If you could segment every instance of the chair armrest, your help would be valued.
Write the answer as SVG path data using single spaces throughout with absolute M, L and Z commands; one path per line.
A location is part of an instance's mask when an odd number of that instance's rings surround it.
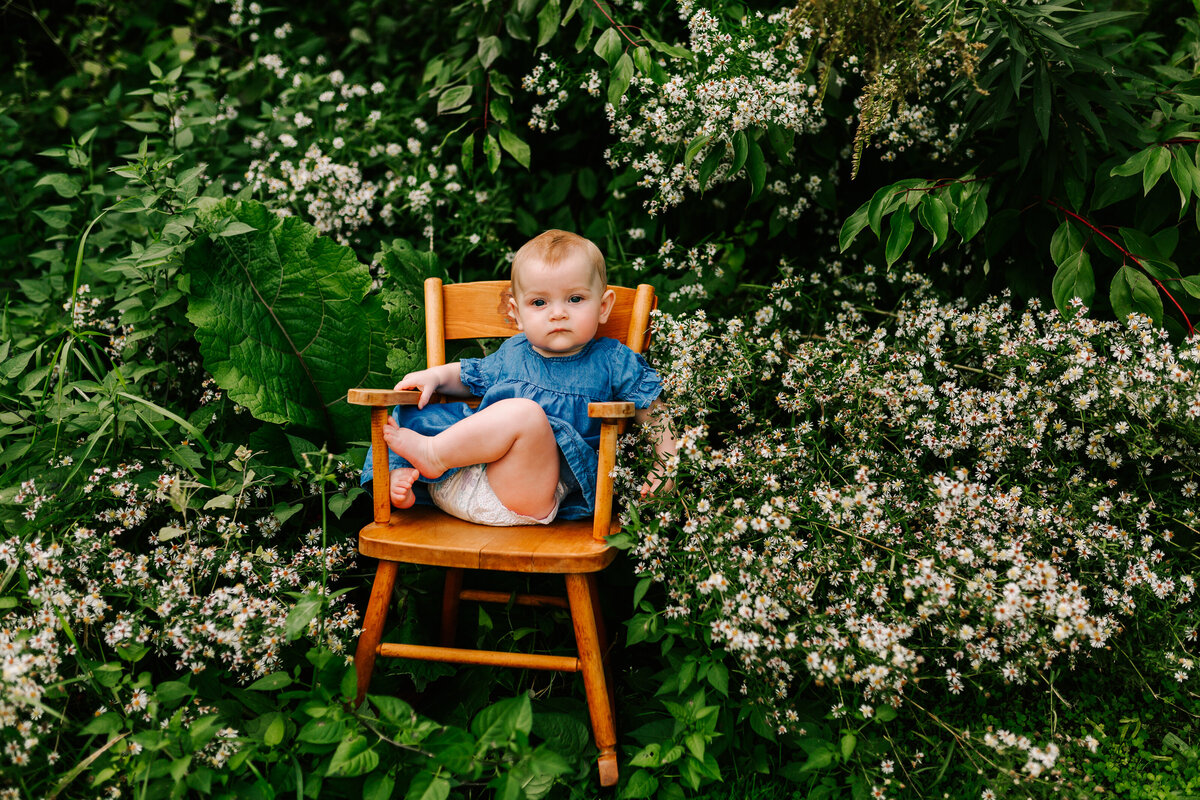
M 588 417 L 607 421 L 612 420 L 629 419 L 635 416 L 635 407 L 632 402 L 624 401 L 615 401 L 611 402 L 591 402 L 588 406 Z
M 593 402 L 588 404 L 588 414 L 590 418 L 599 419 L 601 423 L 596 490 L 596 502 L 593 520 L 593 539 L 604 542 L 611 529 L 613 497 L 613 482 L 612 473 L 615 463 L 618 435 L 622 432 L 627 421 L 635 416 L 635 405 L 630 401 L 614 401 L 612 402 Z
M 416 405 L 420 397 L 420 391 L 414 390 L 383 390 L 354 388 L 347 392 L 347 402 L 351 404 L 378 407 L 389 407 L 397 405 Z

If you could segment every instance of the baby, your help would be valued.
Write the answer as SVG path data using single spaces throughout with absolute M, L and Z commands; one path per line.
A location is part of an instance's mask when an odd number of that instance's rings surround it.
M 608 319 L 616 298 L 608 287 L 603 256 L 590 240 L 569 232 L 549 230 L 526 243 L 513 258 L 509 309 L 519 331 L 490 356 L 433 367 L 406 375 L 394 388 L 421 391 L 417 406 L 400 408 L 400 423 L 389 417 L 383 437 L 394 454 L 389 477 L 391 503 L 403 509 L 416 502 L 414 483 L 427 482 L 431 501 L 453 516 L 487 525 L 547 524 L 557 516 L 574 519 L 589 516 L 594 508 L 599 422 L 586 416 L 589 401 L 633 401 L 639 424 L 658 415 L 661 381 L 641 356 L 613 339 L 596 337 L 598 327 Z M 461 403 L 427 405 L 434 391 L 451 396 L 482 396 L 477 411 Z M 658 454 L 664 458 L 675 452 L 675 443 L 665 424 L 656 424 Z M 660 488 L 657 478 L 643 487 L 643 495 Z

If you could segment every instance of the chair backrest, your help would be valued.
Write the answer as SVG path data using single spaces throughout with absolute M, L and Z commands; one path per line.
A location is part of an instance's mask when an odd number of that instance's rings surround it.
M 428 367 L 446 363 L 445 341 L 474 338 L 509 337 L 519 332 L 508 312 L 509 281 L 485 281 L 445 285 L 439 277 L 425 280 L 425 311 Z M 649 314 L 657 305 L 653 287 L 642 283 L 636 289 L 610 285 L 616 296 L 616 302 L 607 322 L 600 326 L 598 336 L 616 339 L 637 352 L 643 352 L 649 341 Z

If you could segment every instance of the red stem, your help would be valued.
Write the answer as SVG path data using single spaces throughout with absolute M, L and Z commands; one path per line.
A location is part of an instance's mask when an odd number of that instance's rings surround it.
M 635 47 L 641 46 L 626 34 L 624 28 L 634 26 L 629 26 L 619 25 L 604 9 L 602 3 L 598 0 L 593 0 L 594 4 L 608 20 L 612 25 L 629 43 Z
M 1045 199 L 1046 203 L 1058 209 L 1088 228 L 1106 240 L 1126 258 L 1130 260 L 1143 270 L 1164 294 L 1170 299 L 1184 319 L 1189 335 L 1194 334 L 1194 329 L 1187 315 L 1173 296 L 1166 288 L 1161 281 L 1149 273 L 1138 258 L 1084 217 L 1070 210 L 1050 199 Z

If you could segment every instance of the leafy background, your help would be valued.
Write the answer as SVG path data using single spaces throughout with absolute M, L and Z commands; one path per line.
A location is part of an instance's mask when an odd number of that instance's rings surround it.
M 354 531 L 368 511 L 357 481 L 365 426 L 341 399 L 351 385 L 384 385 L 421 362 L 420 280 L 503 277 L 513 248 L 548 226 L 579 230 L 602 246 L 614 283 L 652 282 L 695 353 L 665 342 L 655 354 L 677 379 L 677 420 L 704 458 L 777 429 L 806 436 L 802 414 L 780 414 L 772 354 L 827 340 L 831 356 L 813 367 L 813 384 L 843 387 L 847 408 L 864 409 L 894 386 L 835 380 L 880 345 L 904 358 L 921 348 L 895 333 L 917 307 L 976 313 L 983 328 L 1007 330 L 989 296 L 1087 328 L 1091 319 L 1136 327 L 1093 329 L 1101 351 L 1154 329 L 1185 365 L 1200 287 L 1189 258 L 1200 232 L 1196 7 L 1186 2 L 804 2 L 778 8 L 731 2 L 663 4 L 522 0 L 403 7 L 367 0 L 331 6 L 166 0 L 9 5 L 0 9 L 8 41 L 0 76 L 0 293 L 1 649 L 0 790 L 6 797 L 593 796 L 587 720 L 578 687 L 554 678 L 395 663 L 364 709 L 348 710 L 354 673 L 346 667 L 370 566 L 355 561 Z M 1051 662 L 1024 686 L 985 676 L 960 696 L 931 680 L 929 715 L 905 705 L 839 717 L 837 687 L 804 681 L 770 705 L 803 716 L 807 730 L 777 730 L 763 710 L 755 670 L 710 632 L 720 608 L 694 606 L 701 580 L 682 532 L 704 499 L 732 526 L 738 481 L 765 491 L 777 465 L 752 458 L 723 486 L 683 461 L 679 495 L 629 510 L 628 558 L 606 576 L 609 619 L 625 622 L 617 651 L 624 797 L 1051 796 L 1181 797 L 1198 792 L 1193 604 L 1146 604 L 1125 620 L 1121 650 Z M 1047 484 L 1018 469 L 1000 476 L 1034 492 L 1058 485 L 1066 503 L 1118 478 L 1157 510 L 1167 575 L 1195 571 L 1194 460 L 1161 442 L 1193 441 L 1194 425 L 1105 406 L 1086 433 L 1129 427 L 1129 464 L 1110 478 L 1090 456 L 1062 453 Z M 560 615 L 480 608 L 469 634 L 487 646 L 565 647 Z M 414 570 L 401 580 L 393 637 L 421 642 L 435 616 L 436 577 Z M 957 341 L 915 368 L 934 387 L 944 355 L 984 382 L 1007 350 L 1000 337 Z M 789 481 L 851 481 L 858 465 L 837 460 L 853 442 L 820 430 L 826 458 L 793 466 Z M 1024 750 L 996 751 L 979 738 L 991 728 L 1062 745 L 1054 768 L 1031 777 Z M 848 582 L 863 554 L 852 548 L 831 553 L 827 574 Z M 972 466 L 967 455 L 920 463 L 929 472 Z M 832 528 L 803 514 L 793 523 L 825 542 Z M 1133 465 L 1155 458 L 1160 482 L 1133 475 Z M 1014 381 L 1046 355 L 1023 350 Z M 903 502 L 915 503 L 925 484 L 912 477 Z M 672 585 L 660 563 L 680 567 Z

